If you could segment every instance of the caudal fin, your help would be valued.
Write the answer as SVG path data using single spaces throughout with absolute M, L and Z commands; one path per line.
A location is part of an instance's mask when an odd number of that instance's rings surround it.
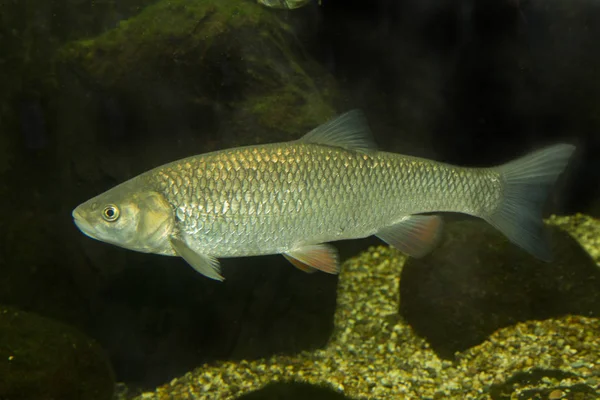
M 551 261 L 552 255 L 548 243 L 543 237 L 544 227 L 542 216 L 543 207 L 550 191 L 556 180 L 566 167 L 571 156 L 576 147 L 568 144 L 558 144 L 532 153 L 528 155 L 498 167 L 504 181 L 503 202 L 491 215 L 484 217 L 485 220 L 505 234 L 509 240 L 523 248 L 535 256 L 545 261 Z

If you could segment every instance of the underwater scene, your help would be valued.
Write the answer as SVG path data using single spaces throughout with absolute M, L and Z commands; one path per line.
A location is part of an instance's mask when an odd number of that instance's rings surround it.
M 175 400 L 378 399 L 600 400 L 600 29 L 600 1 L 587 0 L 0 0 L 0 229 L 0 400 Z

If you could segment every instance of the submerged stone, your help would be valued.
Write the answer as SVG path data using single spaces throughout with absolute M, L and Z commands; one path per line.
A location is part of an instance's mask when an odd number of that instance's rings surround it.
M 83 90 L 94 90 L 103 122 L 95 130 L 90 122 L 91 134 L 104 132 L 107 128 L 127 130 L 126 135 L 136 135 L 136 131 L 143 130 L 143 138 L 147 141 L 156 135 L 164 139 L 167 134 L 188 134 L 203 140 L 202 150 L 245 144 L 293 139 L 335 114 L 333 102 L 336 97 L 336 86 L 333 79 L 318 63 L 311 59 L 298 41 L 292 28 L 275 13 L 255 3 L 232 0 L 210 0 L 202 1 L 170 0 L 157 2 L 129 20 L 121 21 L 118 27 L 94 38 L 75 42 L 63 48 L 59 57 L 59 68 L 63 79 L 72 82 L 74 77 Z
M 42 399 L 81 400 L 111 400 L 114 388 L 114 379 L 111 367 L 104 352 L 97 343 L 73 328 L 50 319 L 9 307 L 0 306 L 0 398 L 28 400 Z
M 554 259 L 551 264 L 538 260 L 507 240 L 503 235 L 485 222 L 468 220 L 446 224 L 444 241 L 433 253 L 421 259 L 408 258 L 402 273 L 400 313 L 419 335 L 423 335 L 440 356 L 450 358 L 456 351 L 462 351 L 482 342 L 496 330 L 522 321 L 546 319 L 571 314 L 600 317 L 600 271 L 588 253 L 566 232 L 554 226 L 549 227 Z

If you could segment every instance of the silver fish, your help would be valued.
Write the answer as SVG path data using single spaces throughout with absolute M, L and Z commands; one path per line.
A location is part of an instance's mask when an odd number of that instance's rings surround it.
M 212 279 L 223 280 L 217 258 L 273 254 L 282 254 L 297 267 L 310 273 L 316 269 L 330 273 L 339 272 L 338 252 L 326 242 L 375 236 L 413 257 L 423 256 L 436 245 L 442 226 L 441 216 L 422 214 L 436 212 L 459 212 L 483 218 L 502 232 L 512 241 L 540 259 L 550 260 L 550 251 L 542 236 L 542 206 L 553 183 L 566 166 L 575 147 L 568 144 L 554 145 L 503 165 L 490 168 L 467 168 L 376 150 L 366 121 L 359 111 L 351 111 L 322 125 L 295 141 L 227 149 L 182 159 L 145 172 L 78 206 L 72 213 L 76 226 L 89 237 L 136 251 L 182 257 L 199 272 Z
M 300 8 L 310 3 L 313 0 L 257 0 L 258 3 L 270 8 L 279 9 L 293 9 Z

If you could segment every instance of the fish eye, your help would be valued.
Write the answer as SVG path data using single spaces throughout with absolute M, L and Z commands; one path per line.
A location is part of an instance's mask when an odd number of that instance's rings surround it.
M 117 206 L 110 204 L 112 205 L 108 205 L 103 209 L 102 214 L 102 216 L 105 220 L 109 222 L 113 222 L 117 220 L 120 216 L 120 212 Z

